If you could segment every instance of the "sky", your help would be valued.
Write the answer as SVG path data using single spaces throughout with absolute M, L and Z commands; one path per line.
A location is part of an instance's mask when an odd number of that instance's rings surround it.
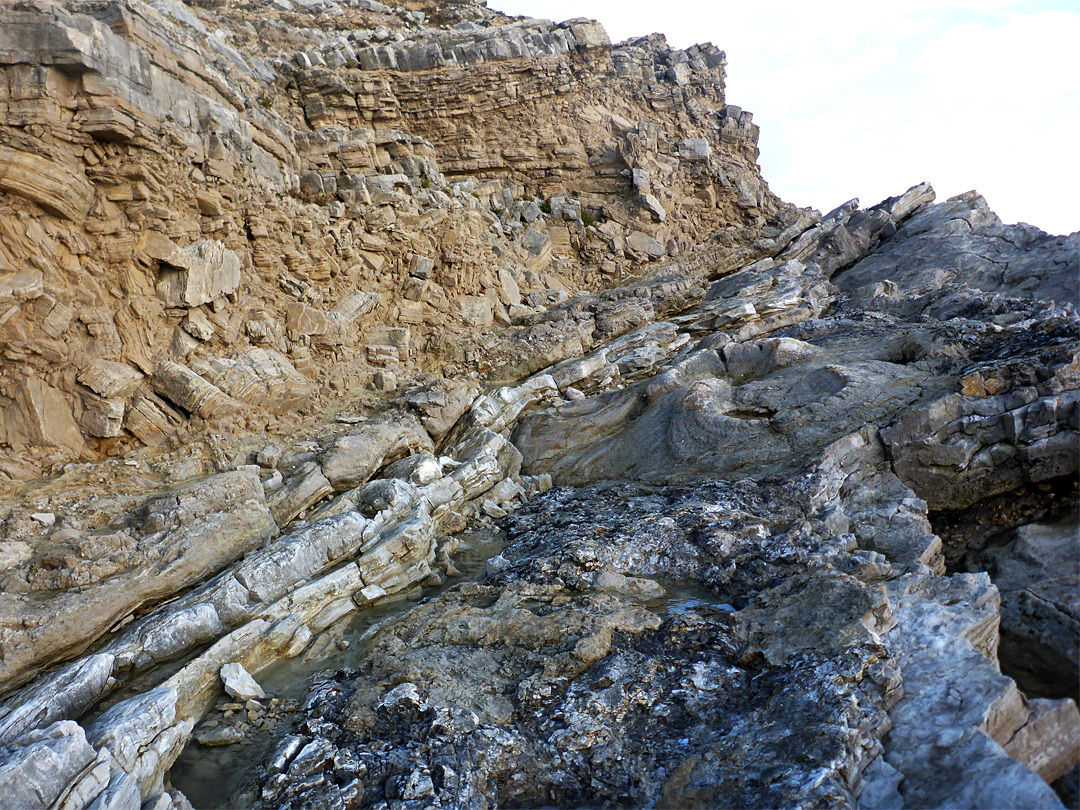
M 887 6 L 862 0 L 739 0 L 666 0 L 662 4 L 619 0 L 488 0 L 489 7 L 506 13 L 556 20 L 587 16 L 603 23 L 614 43 L 659 30 L 678 49 L 708 40 L 728 53 L 726 102 L 750 110 L 761 129 L 759 163 L 771 189 L 786 201 L 826 212 L 856 196 L 865 207 L 929 179 L 940 200 L 976 188 L 1005 223 L 1027 222 L 1057 235 L 1080 230 L 1080 4 L 1075 0 L 908 0 Z

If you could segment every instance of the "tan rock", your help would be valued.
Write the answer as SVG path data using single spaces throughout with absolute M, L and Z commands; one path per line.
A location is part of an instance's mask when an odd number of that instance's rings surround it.
M 120 435 L 123 428 L 126 401 L 121 399 L 106 399 L 90 393 L 83 396 L 83 413 L 80 419 L 80 424 L 88 435 L 102 438 L 115 437 Z
M 521 295 L 520 288 L 512 272 L 506 268 L 500 268 L 498 272 L 498 288 L 500 301 L 507 307 L 521 304 Z
M 159 274 L 157 285 L 157 295 L 169 306 L 198 306 L 235 291 L 240 281 L 240 259 L 235 253 L 217 240 L 202 240 L 186 248 L 179 248 L 166 237 L 156 232 L 148 232 L 139 245 L 142 253 L 158 262 Z
M 79 373 L 77 379 L 97 394 L 106 398 L 125 398 L 133 394 L 145 378 L 144 374 L 127 364 L 98 358 L 86 366 Z
M 94 188 L 88 181 L 80 165 L 70 165 L 54 161 L 42 155 L 0 146 L 0 189 L 30 200 L 50 212 L 77 223 L 84 222 L 94 200 Z
M 494 318 L 492 301 L 486 297 L 474 296 L 462 296 L 452 301 L 451 310 L 452 315 L 468 326 L 480 328 L 490 326 Z
M 302 302 L 297 302 L 290 305 L 286 311 L 285 322 L 290 338 L 294 340 L 301 336 L 308 335 L 324 335 L 330 327 L 330 322 L 325 313 Z
M 135 396 L 127 412 L 124 427 L 147 446 L 157 446 L 162 444 L 170 437 L 177 434 L 183 427 L 185 422 L 183 415 L 172 408 L 162 399 L 150 393 Z
M 188 412 L 209 419 L 225 418 L 243 410 L 243 405 L 185 365 L 171 361 L 164 361 L 158 368 L 151 379 L 154 390 Z
M 295 409 L 309 400 L 316 388 L 281 353 L 271 349 L 247 348 L 228 358 L 219 358 L 207 364 L 200 364 L 199 369 L 202 374 L 226 393 L 238 400 L 263 409 L 274 414 L 284 413 Z
M 224 211 L 224 205 L 221 196 L 215 192 L 204 191 L 196 194 L 196 204 L 202 214 L 209 217 L 219 217 L 223 215 Z
M 9 426 L 9 434 L 21 432 L 26 441 L 33 444 L 62 448 L 79 457 L 86 452 L 86 445 L 74 417 L 71 405 L 62 393 L 39 378 L 33 377 L 21 381 L 16 388 L 17 413 L 11 413 L 12 409 L 7 410 L 5 418 L 10 419 L 14 417 L 18 419 L 18 425 L 14 432 Z
M 1051 700 L 1036 699 L 1029 702 L 1032 712 L 1031 719 L 1003 746 L 1008 755 L 1035 771 L 1048 783 L 1052 783 L 1072 770 L 1080 761 L 1080 713 L 1074 700 L 1070 699 Z
M 41 296 L 44 292 L 43 274 L 39 271 L 33 270 L 27 270 L 21 272 L 0 276 L 0 306 L 5 306 L 15 302 L 33 300 Z
M 85 110 L 77 119 L 82 131 L 101 141 L 116 143 L 126 143 L 131 141 L 135 133 L 135 121 L 129 116 L 114 108 Z

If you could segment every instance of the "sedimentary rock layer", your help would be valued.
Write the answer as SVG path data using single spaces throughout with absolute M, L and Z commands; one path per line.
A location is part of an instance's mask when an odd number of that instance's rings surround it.
M 1080 715 L 1076 712 L 1080 409 L 1079 238 L 1003 224 L 974 191 L 936 204 L 928 183 L 863 210 L 855 200 L 825 215 L 778 201 L 759 175 L 753 116 L 726 101 L 724 52 L 709 44 L 676 51 L 657 35 L 613 44 L 597 22 L 513 19 L 474 3 L 278 0 L 262 6 L 134 0 L 46 3 L 0 4 L 0 792 L 18 807 L 182 809 L 190 805 L 171 769 L 182 750 L 280 734 L 232 801 L 278 808 L 567 806 L 1060 807 L 1080 755 Z M 282 702 L 258 683 L 271 664 L 315 662 L 350 617 L 402 599 L 402 609 L 357 639 L 346 668 L 323 674 L 284 730 Z M 463 580 L 453 558 L 472 529 L 504 538 L 482 576 Z

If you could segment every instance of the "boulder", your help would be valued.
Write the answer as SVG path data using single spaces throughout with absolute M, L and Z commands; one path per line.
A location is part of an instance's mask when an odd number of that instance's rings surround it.
M 658 259 L 664 256 L 666 251 L 663 245 L 649 235 L 639 231 L 633 231 L 626 237 L 626 244 L 629 249 L 650 259 Z
M 711 147 L 708 141 L 702 137 L 695 139 L 687 139 L 678 142 L 677 148 L 680 159 L 688 161 L 703 161 L 708 160 L 712 153 Z
M 160 233 L 149 231 L 140 245 L 143 254 L 157 261 L 159 270 L 156 288 L 158 296 L 170 307 L 196 307 L 235 292 L 240 282 L 240 257 L 217 240 L 201 240 L 186 248 L 181 248 Z
M 248 672 L 238 663 L 229 663 L 221 667 L 220 674 L 223 686 L 227 694 L 242 702 L 250 700 L 259 700 L 265 697 L 266 693 Z
M 224 419 L 240 413 L 244 408 L 243 404 L 234 399 L 210 382 L 185 365 L 171 361 L 165 361 L 159 365 L 151 379 L 154 390 L 189 413 L 197 415 L 207 420 Z
M 438 444 L 470 406 L 476 395 L 477 387 L 463 380 L 441 379 L 406 397 L 406 403 L 419 414 L 422 425 L 433 441 Z
M 490 326 L 493 322 L 494 316 L 493 302 L 488 297 L 474 296 L 461 296 L 453 300 L 451 307 L 452 314 L 465 325 L 475 328 L 482 328 Z
M 77 379 L 101 397 L 123 399 L 132 395 L 145 378 L 144 374 L 128 364 L 102 359 L 96 359 L 80 370 Z
M 75 420 L 70 402 L 64 394 L 37 376 L 22 379 L 15 387 L 15 402 L 2 411 L 4 424 L 0 428 L 0 436 L 6 432 L 8 442 L 14 444 L 26 443 L 39 446 L 59 448 L 76 457 L 82 456 L 86 451 L 86 445 L 78 424 Z
M 395 414 L 381 421 L 369 423 L 360 429 L 336 438 L 321 455 L 320 461 L 323 473 L 330 482 L 334 490 L 339 492 L 356 487 L 365 482 L 382 467 L 406 455 L 418 452 L 434 452 L 434 446 L 430 437 L 413 414 Z
M 309 401 L 315 391 L 315 386 L 302 376 L 284 355 L 272 349 L 252 347 L 241 351 L 228 358 L 217 358 L 207 363 L 199 364 L 198 369 L 208 380 L 235 399 L 275 414 L 290 412 Z

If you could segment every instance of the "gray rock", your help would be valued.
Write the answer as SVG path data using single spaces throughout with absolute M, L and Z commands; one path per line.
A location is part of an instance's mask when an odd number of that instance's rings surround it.
M 1019 528 L 1014 541 L 1005 546 L 990 550 L 983 560 L 1001 594 L 1002 658 L 1008 660 L 1013 674 L 1030 695 L 1068 694 L 1072 685 L 1080 681 L 1080 556 L 1077 549 L 1078 526 L 1074 521 L 1051 525 L 1030 524 Z
M 220 675 L 225 691 L 231 696 L 241 701 L 262 699 L 267 695 L 262 688 L 239 663 L 230 663 L 221 667 Z
M 336 492 L 351 489 L 365 482 L 381 467 L 411 453 L 420 452 L 434 452 L 434 447 L 431 438 L 414 415 L 408 413 L 394 415 L 384 420 L 369 422 L 363 428 L 335 439 L 321 456 L 322 471 Z
M 950 289 L 961 283 L 985 292 L 1080 304 L 1080 293 L 1075 282 L 1080 272 L 1080 232 L 1067 236 L 1049 235 L 1030 225 L 1005 225 L 988 207 L 984 198 L 974 192 L 967 192 L 938 205 L 923 208 L 908 221 L 886 247 L 836 279 L 841 290 L 852 291 L 886 278 L 896 283 L 906 292 L 930 292 Z
M 116 773 L 105 788 L 87 808 L 87 810 L 137 810 L 142 807 L 142 800 L 138 785 L 134 779 L 125 773 Z
M 527 228 L 522 237 L 522 245 L 531 255 L 538 255 L 544 248 L 550 244 L 550 240 L 546 234 L 533 228 Z
M 658 241 L 644 233 L 637 231 L 632 231 L 627 237 L 626 242 L 627 246 L 630 250 L 652 259 L 658 259 L 665 255 L 665 248 Z
M 106 652 L 88 656 L 61 669 L 49 682 L 37 684 L 24 690 L 15 704 L 5 704 L 0 720 L 0 745 L 8 745 L 21 738 L 29 731 L 42 728 L 62 719 L 77 717 L 105 693 L 108 680 L 112 673 L 114 656 Z
M 24 620 L 45 614 L 50 618 L 35 625 L 34 629 L 16 634 L 0 632 L 6 654 L 0 666 L 0 684 L 9 688 L 26 681 L 44 666 L 77 655 L 121 619 L 140 608 L 172 596 L 211 575 L 272 535 L 278 528 L 265 502 L 259 476 L 250 469 L 219 474 L 147 500 L 138 510 L 143 534 L 131 569 L 77 591 L 69 591 L 44 600 L 8 600 L 0 610 L 17 612 Z
M 419 487 L 432 483 L 442 477 L 442 466 L 433 455 L 422 453 L 399 460 L 388 466 L 383 473 L 385 478 L 400 478 L 408 481 Z
M 639 196 L 639 202 L 643 208 L 653 214 L 658 222 L 664 222 L 668 214 L 659 199 L 649 193 L 644 193 Z M 627 242 L 630 248 L 654 257 L 663 256 L 662 245 L 657 253 L 659 243 L 652 244 L 646 241 L 640 237 L 645 235 L 633 232 Z
M 287 525 L 295 518 L 306 513 L 317 504 L 333 494 L 334 488 L 317 463 L 309 462 L 292 472 L 280 487 L 272 491 L 267 500 L 267 504 L 273 515 L 276 522 L 280 525 Z
M 193 719 L 177 720 L 178 693 L 173 687 L 163 685 L 117 704 L 104 713 L 87 731 L 87 739 L 97 748 L 106 750 L 117 763 L 121 775 L 132 779 L 137 794 L 145 798 L 161 793 L 164 776 L 181 751 L 194 723 Z M 118 782 L 116 786 L 117 801 L 126 801 L 131 788 L 124 787 Z
M 677 144 L 679 159 L 690 161 L 699 161 L 708 160 L 712 153 L 711 147 L 708 141 L 704 138 L 681 140 Z
M 0 750 L 0 786 L 5 804 L 14 808 L 51 808 L 82 770 L 94 760 L 96 753 L 87 741 L 82 728 L 75 722 L 64 720 L 24 735 L 17 747 Z

